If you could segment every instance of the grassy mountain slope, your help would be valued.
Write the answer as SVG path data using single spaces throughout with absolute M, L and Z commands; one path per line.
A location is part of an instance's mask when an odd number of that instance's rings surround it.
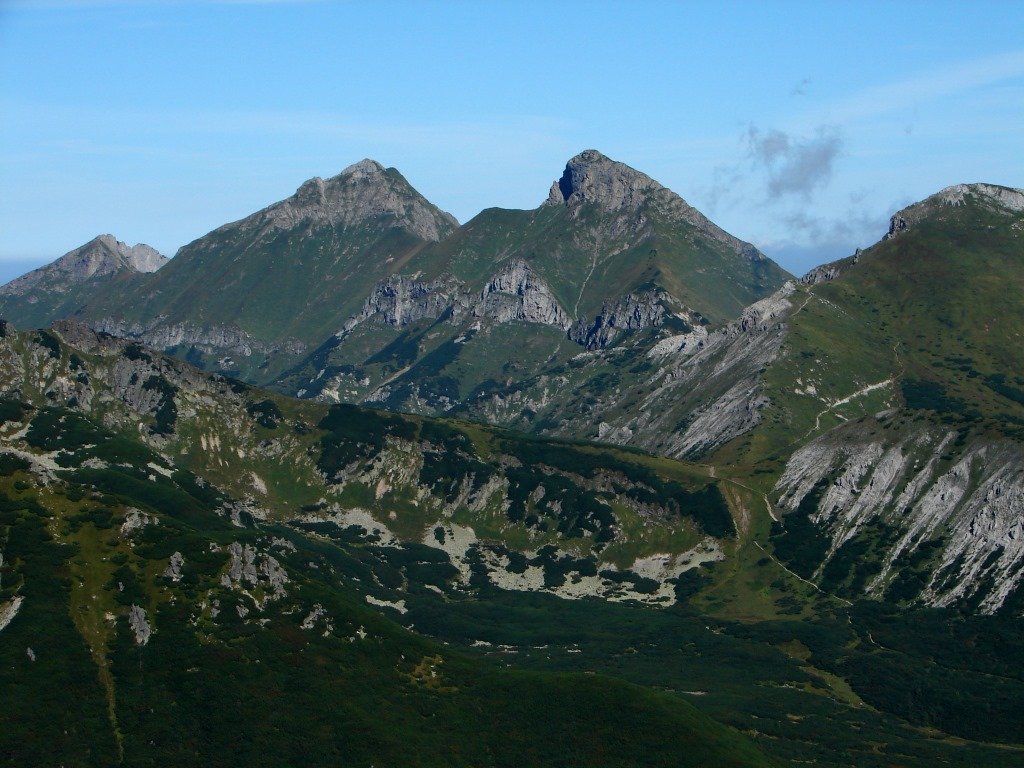
M 349 315 L 355 312 L 373 285 L 403 265 L 424 243 L 444 237 L 456 226 L 456 221 L 420 196 L 397 171 L 368 160 L 353 165 L 331 180 L 310 179 L 290 198 L 212 232 L 181 249 L 169 265 L 140 289 L 128 295 L 108 295 L 86 306 L 78 316 L 97 328 L 142 340 L 203 365 L 256 380 L 270 379 L 297 355 L 332 334 Z
M 3 628 L 3 755 L 6 764 L 143 765 L 169 761 L 184 765 L 235 765 L 239 759 L 265 764 L 431 765 L 590 765 L 767 766 L 773 764 L 737 733 L 718 724 L 681 699 L 609 679 L 564 673 L 512 671 L 414 635 L 370 609 L 348 583 L 344 555 L 296 532 L 272 526 L 235 526 L 220 511 L 225 499 L 195 475 L 166 466 L 161 456 L 137 442 L 113 435 L 68 410 L 31 408 L 5 399 L 6 433 L 25 420 L 30 451 L 6 454 L 0 485 L 0 521 L 5 559 L 4 608 L 17 605 Z M 46 455 L 75 452 L 65 469 L 48 469 Z M 82 453 L 91 453 L 93 467 L 82 466 Z
M 676 335 L 636 334 L 609 348 L 582 353 L 531 376 L 495 383 L 455 407 L 457 414 L 548 434 L 602 439 L 675 456 L 701 458 L 723 475 L 762 493 L 775 517 L 786 512 L 785 527 L 776 531 L 775 546 L 792 568 L 829 590 L 852 598 L 866 592 L 901 602 L 958 607 L 972 611 L 1014 610 L 1024 572 L 1024 556 L 1018 532 L 1024 476 L 1020 445 L 1024 420 L 1019 336 L 1024 325 L 1020 192 L 984 185 L 955 187 L 895 215 L 890 236 L 858 255 L 824 267 L 749 308 L 734 322 L 708 332 L 698 326 Z
M 711 460 L 733 464 L 787 512 L 775 546 L 794 569 L 836 593 L 854 596 L 865 592 L 899 601 L 915 601 L 985 611 L 1020 611 L 1014 596 L 1024 575 L 1024 553 L 1017 541 L 1024 476 L 1021 441 L 1024 436 L 1024 382 L 1015 375 L 1024 365 L 1020 336 L 1024 327 L 1024 246 L 1020 192 L 986 185 L 963 185 L 949 189 L 894 215 L 890 236 L 861 254 L 821 269 L 810 283 L 796 288 L 782 317 L 787 329 L 778 357 L 765 368 L 760 391 L 765 403 L 759 425 L 715 454 Z
M 729 319 L 782 284 L 787 274 L 753 247 L 722 231 L 677 195 L 643 174 L 591 150 L 572 158 L 545 203 L 533 211 L 485 210 L 449 237 L 418 252 L 396 276 L 378 285 L 359 314 L 277 384 L 282 391 L 351 402 L 366 401 L 405 411 L 436 413 L 464 407 L 480 395 L 564 365 L 584 349 L 604 348 L 640 332 L 667 334 Z
M 49 712 L 61 678 L 34 679 L 31 665 L 45 662 L 35 621 L 46 621 L 62 644 L 81 649 L 71 673 L 81 680 L 90 659 L 100 685 L 81 685 L 94 759 L 85 750 L 86 728 L 63 728 L 68 763 L 107 764 L 120 748 L 125 762 L 255 760 L 397 764 L 533 764 L 761 765 L 775 759 L 831 765 L 979 765 L 1019 759 L 1020 628 L 1009 615 L 965 620 L 945 610 L 903 618 L 889 609 L 850 608 L 798 580 L 763 549 L 771 521 L 757 494 L 702 467 L 599 446 L 533 440 L 490 428 L 280 398 L 70 324 L 45 332 L 0 336 L 0 373 L 4 391 L 1 486 L 18 512 L 6 518 L 1 605 L 25 597 L 3 632 L 7 691 L 30 691 L 31 706 L 4 707 L 5 733 L 24 733 Z M 32 739 L 9 742 L 17 760 L 31 762 Z M 671 575 L 672 552 L 704 562 Z M 45 617 L 28 612 L 55 583 Z M 59 616 L 70 615 L 79 642 Z
M 896 380 L 901 401 L 911 409 L 935 412 L 959 423 L 981 423 L 1013 434 L 1024 415 L 1024 397 L 1011 372 L 1024 370 L 1024 236 L 1021 211 L 1004 208 L 976 187 L 969 187 L 957 203 L 950 202 L 950 192 L 941 193 L 893 217 L 899 221 L 910 215 L 915 223 L 905 230 L 899 230 L 858 256 L 837 264 L 838 278 L 807 287 L 808 303 L 791 321 L 791 376 L 812 383 L 824 375 L 825 397 L 840 393 L 852 374 L 870 381 Z

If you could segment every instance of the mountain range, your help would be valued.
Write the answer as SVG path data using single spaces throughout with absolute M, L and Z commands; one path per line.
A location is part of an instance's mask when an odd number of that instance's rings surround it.
M 0 606 L 8 690 L 24 690 L 32 706 L 4 722 L 11 734 L 37 729 L 56 702 L 70 668 L 36 666 L 58 642 L 77 649 L 76 677 L 92 674 L 72 729 L 52 735 L 70 764 L 186 759 L 168 746 L 174 733 L 191 733 L 208 765 L 231 752 L 326 764 L 347 753 L 354 764 L 763 765 L 1003 765 L 1023 758 L 1024 633 L 1024 191 L 984 184 L 958 184 L 897 212 L 877 243 L 797 279 L 641 172 L 589 150 L 573 157 L 535 210 L 486 209 L 463 226 L 424 198 L 396 171 L 367 160 L 183 247 L 173 259 L 103 236 L 0 289 L 0 488 L 5 518 Z M 347 697 L 358 702 L 335 716 L 328 709 Z M 646 748 L 615 750 L 624 737 Z

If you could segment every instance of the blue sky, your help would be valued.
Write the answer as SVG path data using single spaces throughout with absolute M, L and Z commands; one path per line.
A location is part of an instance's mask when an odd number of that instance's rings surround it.
M 794 272 L 877 241 L 894 209 L 958 182 L 981 181 L 1024 187 L 1024 3 L 573 3 L 249 1 L 99 0 L 0 0 L 0 280 L 52 259 L 104 231 L 169 253 L 213 228 L 287 196 L 309 176 L 330 176 L 365 156 L 398 168 L 426 196 L 464 222 L 486 206 L 531 208 L 540 203 L 570 156 L 590 146 L 642 170 L 673 189 L 735 235 L 753 242 Z

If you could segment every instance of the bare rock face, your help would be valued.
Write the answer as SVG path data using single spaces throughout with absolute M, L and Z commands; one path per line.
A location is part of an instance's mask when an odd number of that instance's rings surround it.
M 18 595 L 0 606 L 0 631 L 7 627 L 17 614 L 25 598 L 22 596 Z
M 946 188 L 933 197 L 948 205 L 962 205 L 968 195 L 974 196 L 990 207 L 1001 209 L 1011 213 L 1019 213 L 1024 212 L 1024 190 L 983 183 L 956 184 Z
M 338 335 L 342 336 L 363 322 L 370 320 L 398 327 L 423 319 L 438 319 L 448 311 L 455 322 L 466 317 L 488 318 L 498 323 L 525 322 L 552 325 L 567 331 L 572 323 L 567 312 L 561 306 L 548 286 L 524 261 L 517 260 L 507 264 L 487 282 L 479 295 L 474 296 L 462 282 L 452 277 L 443 277 L 426 283 L 402 276 L 393 276 L 378 284 L 366 301 L 360 313 L 346 321 Z
M 267 232 L 292 229 L 303 223 L 337 226 L 357 226 L 373 219 L 403 227 L 425 240 L 437 242 L 459 225 L 453 216 L 435 208 L 415 192 L 395 169 L 386 169 L 376 161 L 365 159 L 346 168 L 337 176 L 327 179 L 316 177 L 303 183 L 292 197 L 272 205 L 252 215 L 246 222 Z
M 568 314 L 560 305 L 545 282 L 521 259 L 508 264 L 491 279 L 482 291 L 479 301 L 473 309 L 473 315 L 490 318 L 501 323 L 517 321 L 552 325 L 566 330 L 572 325 Z
M 834 280 L 842 274 L 848 266 L 859 262 L 861 254 L 861 249 L 857 248 L 853 256 L 848 258 L 825 264 L 816 267 L 807 272 L 801 279 L 800 282 L 806 285 L 814 285 Z
M 326 615 L 326 611 L 320 603 L 315 603 L 308 615 L 304 619 L 300 625 L 302 629 L 307 630 L 313 629 L 318 621 Z
M 121 527 L 121 535 L 126 537 L 140 531 L 148 525 L 159 523 L 158 519 L 137 509 L 132 508 L 127 511 L 124 522 Z
M 895 236 L 908 229 L 909 225 L 906 218 L 899 212 L 891 217 L 888 231 L 884 239 L 890 239 Z
M 228 548 L 230 559 L 227 570 L 221 580 L 222 586 L 243 589 L 260 586 L 265 590 L 264 602 L 271 599 L 277 599 L 285 596 L 285 585 L 290 581 L 287 573 L 276 558 L 268 554 L 260 552 L 249 544 L 243 545 L 234 541 Z M 263 607 L 258 603 L 258 607 Z
M 778 357 L 787 332 L 787 319 L 793 307 L 790 299 L 795 289 L 795 283 L 787 282 L 778 292 L 746 308 L 738 320 L 710 333 L 699 327 L 690 333 L 663 340 L 668 349 L 651 349 L 651 355 L 659 358 L 659 371 L 652 381 L 653 387 L 634 408 L 608 419 L 602 439 L 636 446 L 678 458 L 699 456 L 754 428 L 761 420 L 761 413 L 769 401 L 763 390 L 761 371 Z M 679 427 L 680 412 L 665 403 L 683 404 L 686 415 L 685 426 Z
M 179 582 L 182 577 L 182 568 L 184 564 L 184 557 L 180 552 L 176 551 L 169 558 L 168 566 L 163 573 L 163 576 L 170 579 L 175 582 Z
M 135 636 L 137 645 L 143 646 L 147 644 L 152 634 L 152 629 L 147 619 L 146 611 L 138 605 L 132 604 L 129 610 L 128 618 L 129 624 Z
M 90 327 L 99 332 L 126 339 L 136 340 L 151 348 L 162 350 L 178 347 L 191 346 L 207 354 L 231 354 L 249 357 L 255 354 L 270 354 L 284 351 L 289 354 L 302 354 L 306 349 L 306 344 L 296 339 L 287 339 L 279 344 L 267 344 L 256 339 L 236 325 L 218 324 L 199 326 L 188 323 L 163 324 L 163 318 L 157 318 L 148 324 L 132 323 L 110 317 L 106 317 L 91 322 Z
M 71 251 L 50 264 L 28 273 L 0 287 L 0 296 L 23 294 L 36 287 L 63 294 L 73 287 L 95 278 L 106 277 L 122 272 L 151 273 L 159 269 L 169 260 L 150 246 L 143 244 L 129 246 L 108 234 L 104 234 Z
M 660 327 L 664 324 L 667 313 L 665 303 L 672 299 L 665 291 L 649 291 L 640 293 L 631 293 L 621 298 L 616 303 L 605 303 L 593 322 L 581 317 L 568 332 L 569 338 L 589 350 L 604 348 L 610 345 L 622 331 L 629 331 L 652 327 Z
M 984 613 L 995 613 L 1024 578 L 1024 464 L 1019 446 L 1005 440 L 977 442 L 964 447 L 952 461 L 943 462 L 942 455 L 954 450 L 955 433 L 924 428 L 897 443 L 860 433 L 852 426 L 828 433 L 799 449 L 790 458 L 776 487 L 782 511 L 792 514 L 816 486 L 824 489 L 811 518 L 832 540 L 822 568 L 844 544 L 877 518 L 900 532 L 898 538 L 888 546 L 880 573 L 865 586 L 868 594 L 881 595 L 899 570 L 898 560 L 904 560 L 920 550 L 939 545 L 938 555 L 918 600 L 928 605 L 949 606 L 971 601 Z
M 402 326 L 425 318 L 436 319 L 450 308 L 457 307 L 468 308 L 469 300 L 461 283 L 450 277 L 427 282 L 397 275 L 377 284 L 365 303 L 361 312 L 348 320 L 340 330 L 339 335 L 346 333 L 365 321 L 374 319 L 387 325 Z

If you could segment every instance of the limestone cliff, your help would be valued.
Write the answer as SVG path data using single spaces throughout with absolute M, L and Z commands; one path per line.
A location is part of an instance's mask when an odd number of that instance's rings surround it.
M 775 488 L 784 514 L 793 514 L 811 498 L 811 519 L 828 535 L 829 547 L 817 571 L 822 572 L 844 547 L 865 536 L 874 520 L 896 533 L 881 540 L 878 572 L 864 586 L 866 593 L 882 597 L 915 561 L 923 561 L 917 599 L 929 605 L 944 606 L 971 603 L 987 614 L 996 611 L 1024 578 L 1024 455 L 1019 444 L 1001 439 L 978 439 L 966 445 L 957 442 L 957 432 L 923 427 L 901 439 L 885 438 L 853 424 L 825 435 L 794 452 Z

